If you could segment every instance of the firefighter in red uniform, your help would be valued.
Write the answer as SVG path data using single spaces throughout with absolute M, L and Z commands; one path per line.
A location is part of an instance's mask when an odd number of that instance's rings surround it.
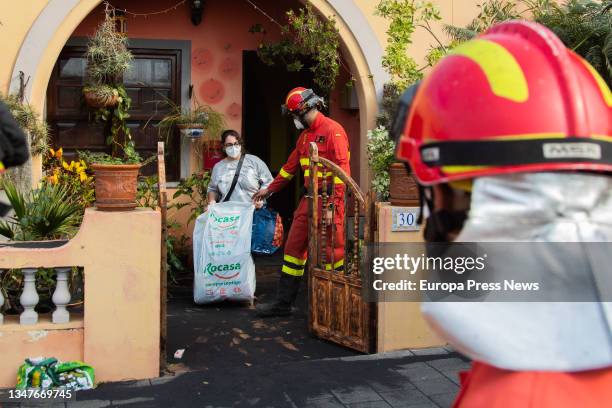
M 300 168 L 304 171 L 304 186 L 308 188 L 310 177 L 314 176 L 309 173 L 309 144 L 315 141 L 318 147 L 319 156 L 331 160 L 350 175 L 348 138 L 342 126 L 335 121 L 325 116 L 320 110 L 324 105 L 324 100 L 309 89 L 299 87 L 290 91 L 283 106 L 283 113 L 291 115 L 297 128 L 304 129 L 298 138 L 296 146 L 276 178 L 267 189 L 263 189 L 254 195 L 253 201 L 264 199 L 271 194 L 280 191 L 297 173 Z M 283 265 L 276 298 L 273 302 L 257 305 L 257 314 L 261 317 L 290 315 L 291 306 L 296 297 L 304 272 L 307 256 L 309 224 L 308 219 L 308 200 L 305 195 L 300 201 L 294 216 L 285 247 Z M 345 186 L 339 178 L 333 177 L 330 172 L 319 171 L 317 175 L 321 187 L 323 177 L 327 179 L 328 194 L 333 197 L 325 211 L 319 208 L 319 213 L 326 218 L 327 232 L 328 236 L 332 234 L 331 221 L 335 222 L 334 253 L 332 258 L 330 246 L 326 250 L 328 259 L 334 259 L 334 263 L 325 265 L 327 269 L 341 269 L 344 265 L 344 200 Z
M 594 68 L 563 44 L 550 30 L 533 22 L 511 21 L 496 25 L 478 37 L 459 46 L 437 64 L 421 84 L 410 89 L 402 98 L 392 133 L 399 139 L 397 157 L 409 163 L 424 192 L 423 199 L 429 210 L 424 232 L 427 242 L 551 242 L 576 243 L 568 257 L 560 251 L 536 256 L 511 251 L 496 255 L 496 262 L 528 270 L 529 276 L 556 293 L 556 301 L 428 302 L 422 304 L 423 313 L 436 332 L 456 349 L 473 360 L 472 370 L 461 377 L 462 388 L 454 408 L 597 408 L 612 407 L 612 302 L 599 293 L 610 293 L 609 275 L 612 258 L 607 245 L 605 253 L 593 257 L 593 247 L 612 241 L 612 227 L 609 222 L 612 211 L 612 92 Z M 580 302 L 564 302 L 587 286 L 595 289 Z

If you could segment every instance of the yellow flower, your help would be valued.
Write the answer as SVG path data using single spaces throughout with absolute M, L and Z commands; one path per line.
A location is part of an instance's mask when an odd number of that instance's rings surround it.
M 56 153 L 54 149 L 53 148 L 49 148 L 49 152 L 51 157 L 55 157 Z
M 63 148 L 60 147 L 57 151 L 56 153 L 55 151 L 55 156 L 59 159 L 61 159 L 63 155 Z
M 53 174 L 53 175 L 48 177 L 48 180 L 54 185 L 56 185 L 57 184 L 59 180 L 58 181 L 58 176 L 57 174 Z
M 85 161 L 81 159 L 80 162 L 82 168 L 85 169 L 87 168 Z
M 62 161 L 62 167 L 66 170 L 70 171 L 70 168 L 67 162 L 66 161 Z

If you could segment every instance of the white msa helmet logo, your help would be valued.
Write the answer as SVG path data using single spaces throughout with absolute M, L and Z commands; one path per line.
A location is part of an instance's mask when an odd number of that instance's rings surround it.
M 573 142 L 569 143 L 543 143 L 543 154 L 545 159 L 589 159 L 598 160 L 602 158 L 601 148 L 598 144 L 585 142 Z
M 440 158 L 440 149 L 437 147 L 431 147 L 423 149 L 422 149 L 421 153 L 421 157 L 423 162 L 435 162 L 439 160 Z

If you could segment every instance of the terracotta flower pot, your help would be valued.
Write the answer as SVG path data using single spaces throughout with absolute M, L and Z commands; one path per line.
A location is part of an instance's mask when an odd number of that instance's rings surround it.
M 107 96 L 102 96 L 93 91 L 89 91 L 87 92 L 83 92 L 84 97 L 86 102 L 88 106 L 95 108 L 108 108 L 115 107 L 118 103 L 119 98 L 117 95 Z
M 175 126 L 180 130 L 187 129 L 204 129 L 204 126 L 200 123 L 180 123 Z
M 95 175 L 95 183 L 96 207 L 102 211 L 124 211 L 133 210 L 137 205 L 136 201 L 137 191 L 137 178 L 141 164 L 121 165 L 91 164 Z
M 391 205 L 400 206 L 419 206 L 419 193 L 417 184 L 413 177 L 403 163 L 393 163 L 390 167 L 389 171 L 390 177 L 390 199 Z

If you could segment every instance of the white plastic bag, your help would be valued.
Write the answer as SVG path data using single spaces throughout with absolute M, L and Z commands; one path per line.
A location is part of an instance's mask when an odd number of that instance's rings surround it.
M 255 289 L 255 267 L 250 253 L 251 241 L 251 233 L 254 207 L 252 203 L 230 202 L 224 202 L 210 206 L 208 210 L 196 219 L 193 237 L 194 263 L 194 301 L 198 304 L 205 304 L 223 300 L 248 301 L 253 300 Z

